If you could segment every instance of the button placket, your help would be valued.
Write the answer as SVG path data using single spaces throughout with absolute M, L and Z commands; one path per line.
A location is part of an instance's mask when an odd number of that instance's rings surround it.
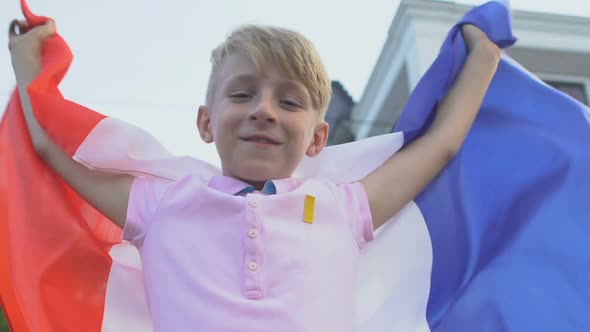
M 246 197 L 247 202 L 245 208 L 246 225 L 244 237 L 244 281 L 245 297 L 250 298 L 259 298 L 262 296 L 261 287 L 261 277 L 260 246 L 261 242 L 260 235 L 260 204 L 258 195 L 249 193 Z

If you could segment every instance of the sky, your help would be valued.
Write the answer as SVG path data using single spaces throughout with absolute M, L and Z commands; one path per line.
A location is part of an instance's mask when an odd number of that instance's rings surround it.
M 36 13 L 54 18 L 59 32 L 68 43 L 75 56 L 69 72 L 60 87 L 66 98 L 90 107 L 102 113 L 129 121 L 150 131 L 174 154 L 194 156 L 218 164 L 214 146 L 201 143 L 195 125 L 197 106 L 203 103 L 210 66 L 209 59 L 210 50 L 217 46 L 232 29 L 242 24 L 256 23 L 277 25 L 292 28 L 306 35 L 316 46 L 326 66 L 331 79 L 340 80 L 355 100 L 360 98 L 387 36 L 387 32 L 399 4 L 399 0 L 303 0 L 291 1 L 269 0 L 170 0 L 164 1 L 142 0 L 29 0 L 30 7 Z M 512 8 L 590 17 L 590 0 L 512 0 Z M 0 104 L 4 107 L 15 82 L 7 47 L 0 47 Z M 21 17 L 18 0 L 3 0 L 0 4 L 0 25 L 4 24 L 6 32 L 11 19 Z M 0 33 L 0 45 L 8 45 L 7 33 Z M 480 0 L 457 1 L 476 5 L 485 2 Z

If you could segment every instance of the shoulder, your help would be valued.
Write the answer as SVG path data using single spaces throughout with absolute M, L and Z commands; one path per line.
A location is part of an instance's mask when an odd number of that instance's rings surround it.
M 329 202 L 336 203 L 332 206 L 335 208 L 341 209 L 350 207 L 351 203 L 355 201 L 355 206 L 368 204 L 367 194 L 361 182 L 355 182 L 337 183 L 329 179 L 317 178 L 307 178 L 305 179 L 296 179 L 297 186 L 293 191 L 300 194 L 304 194 L 322 198 L 325 202 L 327 198 Z
M 303 190 L 328 191 L 332 194 L 339 198 L 343 192 L 351 192 L 355 195 L 366 196 L 366 193 L 363 186 L 362 186 L 361 182 L 350 182 L 338 183 L 328 179 L 322 178 L 306 178 L 302 179 L 295 179 L 297 186 L 296 190 Z
M 161 198 L 169 189 L 175 185 L 175 181 L 172 181 L 160 178 L 154 177 L 150 177 L 136 176 L 133 181 L 130 194 L 130 204 L 135 198 L 143 197 L 147 195 L 151 196 L 155 196 Z
M 162 210 L 166 211 L 185 202 L 189 202 L 194 201 L 194 198 L 199 196 L 199 192 L 206 184 L 199 175 L 187 175 L 175 181 L 165 179 L 156 177 L 136 177 L 132 184 L 129 198 L 126 223 L 124 229 L 124 239 L 129 240 L 133 245 L 140 245 L 149 227 L 160 214 Z
M 132 186 L 132 190 L 130 200 L 131 204 L 131 198 L 142 198 L 147 200 L 150 205 L 164 201 L 176 201 L 185 198 L 191 198 L 202 193 L 208 186 L 208 180 L 199 174 L 188 174 L 174 181 L 159 178 L 149 177 L 136 178 Z

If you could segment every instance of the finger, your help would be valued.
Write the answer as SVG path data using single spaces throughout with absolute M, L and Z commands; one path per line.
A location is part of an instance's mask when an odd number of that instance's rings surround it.
M 18 24 L 19 26 L 19 21 L 15 19 L 10 23 L 9 28 L 9 37 L 14 37 L 18 35 L 17 30 Z
M 19 23 L 19 29 L 18 33 L 21 34 L 23 34 L 29 31 L 30 27 L 29 23 L 25 20 L 20 20 Z
M 47 38 L 55 34 L 55 25 L 53 21 L 49 21 L 39 26 L 32 29 L 38 38 L 43 39 Z
M 25 33 L 29 30 L 29 24 L 27 21 L 21 20 L 20 21 L 15 19 L 11 23 L 9 27 L 9 36 L 13 37 L 21 35 Z

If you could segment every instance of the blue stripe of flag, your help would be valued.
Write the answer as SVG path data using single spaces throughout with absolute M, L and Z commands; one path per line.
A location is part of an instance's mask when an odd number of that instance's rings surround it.
M 433 246 L 433 271 L 427 318 L 432 330 L 437 332 L 476 331 L 590 331 L 590 113 L 584 105 L 544 84 L 509 59 L 503 59 L 486 97 L 480 113 L 459 154 L 416 200 L 426 220 Z M 452 85 L 465 59 L 465 48 L 459 32 L 460 25 L 467 22 L 477 25 L 503 48 L 515 43 L 511 30 L 509 9 L 499 3 L 493 2 L 474 8 L 452 29 L 444 43 L 439 56 L 414 91 L 395 128 L 406 135 L 406 144 L 422 133 L 435 111 L 437 103 Z

